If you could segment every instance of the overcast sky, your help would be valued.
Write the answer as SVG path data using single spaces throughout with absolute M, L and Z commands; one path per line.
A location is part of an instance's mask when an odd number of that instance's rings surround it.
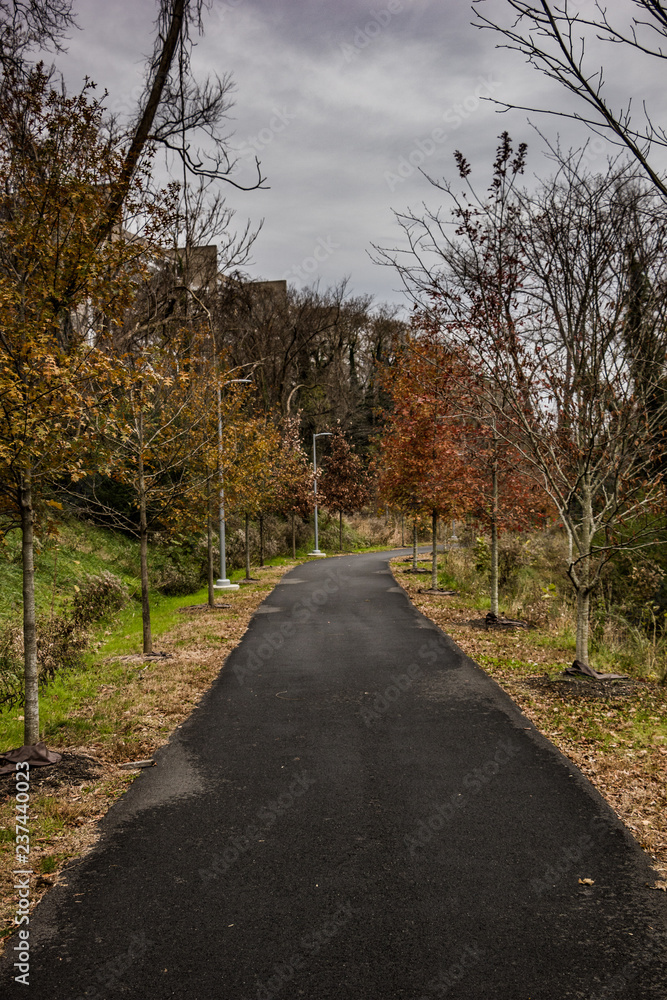
M 515 141 L 529 143 L 529 173 L 548 174 L 543 144 L 520 110 L 501 115 L 483 97 L 544 107 L 566 107 L 565 91 L 526 65 L 519 54 L 498 49 L 499 35 L 472 27 L 469 4 L 462 0 L 214 0 L 194 56 L 197 72 L 231 73 L 236 86 L 231 143 L 239 157 L 236 179 L 250 183 L 254 154 L 259 156 L 269 189 L 245 193 L 229 189 L 228 204 L 236 210 L 238 225 L 266 220 L 253 252 L 253 278 L 284 278 L 299 287 L 318 281 L 323 288 L 348 275 L 354 293 L 371 293 L 378 302 L 404 302 L 395 273 L 368 258 L 372 243 L 391 247 L 402 239 L 392 211 L 439 205 L 440 197 L 418 169 L 419 164 L 429 175 L 456 180 L 453 152 L 459 148 L 474 166 L 474 176 L 486 187 L 498 135 L 506 127 Z M 81 0 L 74 5 L 80 30 L 73 32 L 65 55 L 56 58 L 70 88 L 78 88 L 86 74 L 109 91 L 108 107 L 122 113 L 134 108 L 141 93 L 146 54 L 151 51 L 156 5 L 150 0 Z M 626 96 L 649 97 L 662 113 L 664 109 L 664 75 L 657 63 L 652 78 L 638 59 L 625 59 L 618 48 L 607 76 Z M 566 145 L 580 145 L 590 136 L 585 127 L 564 119 L 534 118 L 552 141 L 560 130 Z M 505 0 L 489 0 L 490 13 L 502 13 Z M 628 9 L 628 0 L 615 0 L 607 7 Z M 604 163 L 606 153 L 599 139 L 594 150 Z

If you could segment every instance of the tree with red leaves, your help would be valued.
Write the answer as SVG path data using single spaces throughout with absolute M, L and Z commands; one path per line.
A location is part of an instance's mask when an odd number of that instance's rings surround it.
M 379 495 L 390 505 L 409 514 L 417 521 L 421 516 L 430 515 L 432 524 L 432 588 L 437 589 L 437 524 L 439 518 L 461 516 L 469 509 L 474 495 L 474 480 L 465 454 L 467 429 L 459 413 L 458 384 L 455 376 L 458 366 L 455 356 L 437 344 L 424 345 L 414 336 L 407 341 L 399 362 L 386 376 L 386 386 L 392 397 L 393 405 L 381 443 Z M 436 376 L 438 380 L 436 392 L 433 381 Z
M 321 487 L 324 498 L 324 506 L 329 510 L 339 514 L 339 552 L 343 547 L 343 514 L 350 514 L 360 510 L 371 499 L 372 491 L 370 478 L 364 467 L 362 460 L 355 452 L 338 424 L 330 440 L 328 454 L 323 463 L 323 472 L 321 482 Z

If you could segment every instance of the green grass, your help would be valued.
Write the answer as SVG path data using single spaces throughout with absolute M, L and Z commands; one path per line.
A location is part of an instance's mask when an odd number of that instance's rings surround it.
M 46 875 L 51 874 L 57 870 L 62 866 L 63 861 L 67 860 L 70 855 L 59 853 L 61 854 L 48 855 L 41 858 L 39 864 L 40 873 Z
M 105 720 L 103 704 L 90 718 L 74 717 L 82 704 L 96 703 L 100 685 L 112 685 L 121 689 L 142 665 L 115 661 L 109 662 L 108 658 L 141 652 L 143 635 L 140 605 L 134 600 L 129 606 L 116 614 L 112 620 L 101 625 L 93 643 L 95 651 L 87 654 L 85 669 L 60 673 L 40 694 L 40 728 L 46 739 L 57 744 L 62 736 L 84 743 L 94 734 L 110 737 L 114 732 L 114 722 Z M 157 594 L 151 595 L 151 623 L 154 642 L 164 633 L 174 627 L 181 618 L 177 608 L 187 605 L 206 602 L 207 590 L 202 589 L 196 593 L 185 597 L 167 597 Z M 20 746 L 23 741 L 23 709 L 3 707 L 0 711 L 0 746 Z
M 143 631 L 141 605 L 138 601 L 133 601 L 115 615 L 112 628 L 108 625 L 96 637 L 99 655 L 105 656 L 123 655 L 142 652 L 143 642 Z M 192 595 L 167 597 L 153 591 L 150 596 L 151 629 L 154 640 L 173 627 L 179 620 L 178 608 L 207 601 L 207 588 L 202 588 Z M 113 634 L 107 637 L 104 633 L 109 631 Z
M 98 575 L 104 571 L 109 571 L 120 577 L 133 593 L 141 586 L 138 577 L 138 545 L 135 541 L 120 534 L 71 519 L 58 526 L 58 535 L 43 542 L 37 541 L 35 548 L 35 597 L 38 614 L 49 614 L 52 604 L 55 612 L 63 610 L 75 595 L 75 586 L 80 586 L 88 575 Z M 0 623 L 19 620 L 22 612 L 22 572 L 20 531 L 12 531 L 5 539 L 0 550 Z

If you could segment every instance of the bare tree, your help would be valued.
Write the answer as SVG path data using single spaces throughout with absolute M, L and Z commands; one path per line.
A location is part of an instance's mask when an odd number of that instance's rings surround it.
M 13 75 L 21 71 L 25 67 L 28 52 L 37 48 L 44 50 L 51 48 L 60 51 L 63 36 L 68 27 L 74 24 L 71 0 L 0 0 L 0 67 L 3 73 Z
M 501 417 L 494 425 L 498 437 L 514 448 L 555 505 L 572 541 L 573 553 L 567 570 L 577 598 L 577 659 L 587 663 L 590 595 L 606 563 L 621 549 L 631 550 L 652 543 L 657 526 L 655 511 L 665 503 L 661 466 L 667 410 L 663 364 L 667 346 L 667 275 L 664 264 L 667 247 L 667 217 L 663 204 L 631 167 L 611 164 L 604 175 L 583 174 L 572 160 L 563 163 L 559 173 L 530 196 L 515 185 L 524 159 L 514 156 L 508 135 L 502 136 L 489 195 L 480 196 L 469 181 L 470 167 L 458 153 L 459 170 L 468 190 L 464 198 L 446 184 L 436 186 L 450 198 L 454 211 L 449 224 L 439 215 L 404 217 L 415 253 L 403 264 L 396 253 L 386 255 L 400 268 L 405 283 L 424 304 L 445 341 L 458 350 L 478 376 L 476 391 L 484 405 L 480 412 Z
M 593 61 L 591 54 L 598 42 L 609 44 L 610 62 L 617 57 L 613 47 L 627 47 L 635 58 L 644 59 L 648 74 L 651 60 L 667 60 L 667 5 L 656 0 L 633 0 L 623 5 L 623 14 L 609 14 L 607 6 L 599 2 L 584 5 L 567 1 L 530 3 L 520 0 L 506 0 L 504 7 L 509 17 L 505 20 L 498 19 L 496 3 L 493 16 L 489 16 L 486 0 L 473 0 L 477 27 L 491 29 L 503 35 L 507 41 L 500 46 L 522 53 L 529 63 L 579 98 L 588 109 L 583 112 L 529 107 L 498 102 L 506 109 L 513 107 L 533 112 L 547 113 L 576 119 L 628 149 L 660 192 L 667 196 L 667 181 L 653 161 L 654 155 L 667 147 L 667 133 L 663 124 L 651 116 L 645 102 L 641 104 L 641 122 L 637 123 L 630 98 L 625 106 L 615 105 L 608 97 L 604 67 Z
M 302 427 L 306 435 L 339 420 L 358 448 L 364 449 L 373 430 L 382 401 L 379 368 L 393 357 L 394 343 L 406 328 L 389 307 L 374 309 L 369 296 L 349 296 L 346 281 L 325 290 L 310 288 L 298 291 L 279 281 L 251 282 L 239 275 L 218 285 L 212 309 L 220 350 L 225 351 L 231 363 L 237 366 L 257 364 L 254 380 L 258 388 L 262 405 L 266 411 L 279 410 L 284 417 L 297 409 L 301 411 Z
M 228 136 L 223 129 L 230 106 L 231 76 L 207 78 L 201 83 L 194 78 L 191 65 L 192 31 L 203 31 L 202 12 L 204 0 L 160 0 L 154 54 L 149 65 L 145 95 L 138 110 L 136 120 L 126 137 L 126 150 L 118 180 L 112 185 L 105 212 L 98 222 L 95 234 L 100 243 L 108 238 L 121 219 L 123 207 L 144 157 L 158 145 L 179 157 L 186 174 L 228 183 L 247 191 L 262 186 L 264 179 L 256 158 L 257 182 L 248 188 L 240 184 L 231 177 L 235 164 L 228 154 Z M 208 141 L 208 152 L 197 145 L 195 140 L 202 137 Z

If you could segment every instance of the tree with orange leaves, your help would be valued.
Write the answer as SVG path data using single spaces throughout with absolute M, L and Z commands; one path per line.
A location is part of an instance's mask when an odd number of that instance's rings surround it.
M 534 480 L 523 471 L 519 452 L 509 444 L 501 433 L 502 411 L 500 406 L 487 421 L 481 412 L 475 368 L 462 350 L 454 351 L 431 335 L 428 317 L 420 314 L 413 320 L 413 335 L 406 343 L 401 363 L 389 377 L 395 410 L 389 422 L 393 432 L 383 443 L 383 491 L 400 509 L 426 510 L 447 517 L 469 513 L 489 529 L 491 536 L 490 600 L 492 613 L 498 615 L 498 541 L 502 531 L 523 528 L 543 518 L 547 499 Z M 396 434 L 400 423 L 403 432 Z
M 388 504 L 412 515 L 415 520 L 426 514 L 431 516 L 433 537 L 432 554 L 432 587 L 437 589 L 437 548 L 436 539 L 438 518 L 460 516 L 469 508 L 473 494 L 474 482 L 466 456 L 466 427 L 458 411 L 456 360 L 436 345 L 427 351 L 414 336 L 407 341 L 400 361 L 387 375 L 385 384 L 392 397 L 393 405 L 381 443 L 379 488 L 381 496 Z M 434 391 L 433 380 L 435 372 L 438 376 L 438 391 Z
M 19 527 L 22 533 L 25 684 L 25 745 L 39 741 L 39 712 L 34 583 L 34 537 L 47 504 L 59 506 L 48 494 L 53 485 L 84 478 L 96 456 L 100 441 L 95 416 L 101 417 L 110 401 L 123 390 L 124 375 L 110 350 L 108 330 L 120 320 L 131 296 L 143 247 L 124 232 L 105 242 L 94 237 L 95 227 L 107 210 L 108 190 L 122 168 L 122 159 L 103 127 L 103 106 L 85 90 L 72 98 L 52 88 L 47 75 L 39 65 L 25 77 L 6 79 L 0 92 L 0 453 L 0 530 Z M 137 185 L 132 194 L 137 210 L 151 214 Z

